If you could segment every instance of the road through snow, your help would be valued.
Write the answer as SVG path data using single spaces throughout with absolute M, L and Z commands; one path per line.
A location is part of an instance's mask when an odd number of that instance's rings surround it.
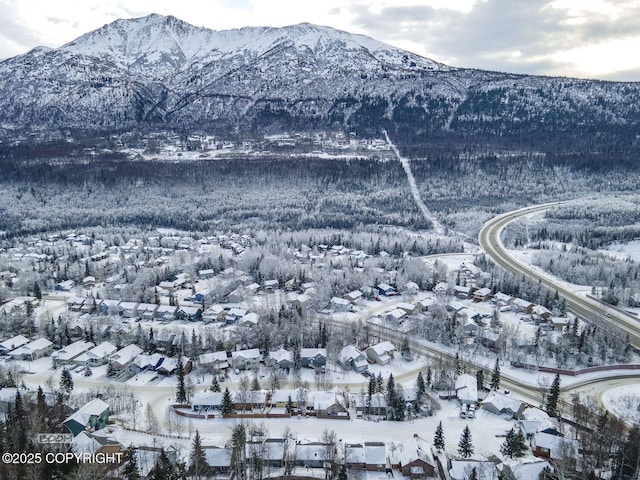
M 447 229 L 439 222 L 435 214 L 430 211 L 423 201 L 420 195 L 415 178 L 412 172 L 409 159 L 402 156 L 396 146 L 391 141 L 386 131 L 384 131 L 385 138 L 389 146 L 403 166 L 408 179 L 412 195 L 414 199 L 425 219 L 431 222 L 436 233 L 441 234 L 445 234 Z

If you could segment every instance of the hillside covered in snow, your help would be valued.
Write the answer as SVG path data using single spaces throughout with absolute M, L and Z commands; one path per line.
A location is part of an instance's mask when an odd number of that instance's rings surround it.
M 307 23 L 280 28 L 250 27 L 234 30 L 214 31 L 191 25 L 173 17 L 152 15 L 141 18 L 116 21 L 56 49 L 39 48 L 0 63 L 0 137 L 8 138 L 17 132 L 106 131 L 140 128 L 145 130 L 168 129 L 256 134 L 325 129 L 352 131 L 362 136 L 379 135 L 383 128 L 408 145 L 437 140 L 492 141 L 513 145 L 554 148 L 564 151 L 626 149 L 636 147 L 640 110 L 640 84 L 518 75 L 453 68 L 365 37 Z

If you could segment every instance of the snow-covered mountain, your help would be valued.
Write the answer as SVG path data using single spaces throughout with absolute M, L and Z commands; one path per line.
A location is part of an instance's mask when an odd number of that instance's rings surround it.
M 532 135 L 537 138 L 563 131 L 566 137 L 602 135 L 634 141 L 640 117 L 638 84 L 515 75 L 453 68 L 362 36 L 307 23 L 280 28 L 250 27 L 219 32 L 193 26 L 175 18 L 156 15 L 114 22 L 56 49 L 40 48 L 0 63 L 0 123 L 5 133 L 23 129 L 73 128 L 86 130 L 158 126 L 188 129 L 224 128 L 264 131 L 336 127 L 374 133 L 383 128 L 401 133 L 512 136 Z

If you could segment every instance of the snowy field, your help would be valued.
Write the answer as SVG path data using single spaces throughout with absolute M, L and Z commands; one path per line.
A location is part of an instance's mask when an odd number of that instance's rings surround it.
M 603 393 L 601 400 L 605 407 L 618 417 L 623 419 L 629 423 L 640 423 L 640 384 L 629 385 L 613 388 Z

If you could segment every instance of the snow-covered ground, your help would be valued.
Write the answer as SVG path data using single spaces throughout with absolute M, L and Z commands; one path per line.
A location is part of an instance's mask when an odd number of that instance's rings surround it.
M 603 393 L 601 400 L 605 407 L 618 417 L 623 419 L 629 423 L 634 423 L 636 424 L 640 422 L 640 384 L 628 385 L 613 388 Z
M 621 243 L 616 243 L 608 246 L 602 250 L 604 252 L 608 254 L 614 254 L 619 257 L 624 259 L 629 258 L 633 259 L 635 261 L 640 261 L 640 240 L 636 240 L 631 242 Z

